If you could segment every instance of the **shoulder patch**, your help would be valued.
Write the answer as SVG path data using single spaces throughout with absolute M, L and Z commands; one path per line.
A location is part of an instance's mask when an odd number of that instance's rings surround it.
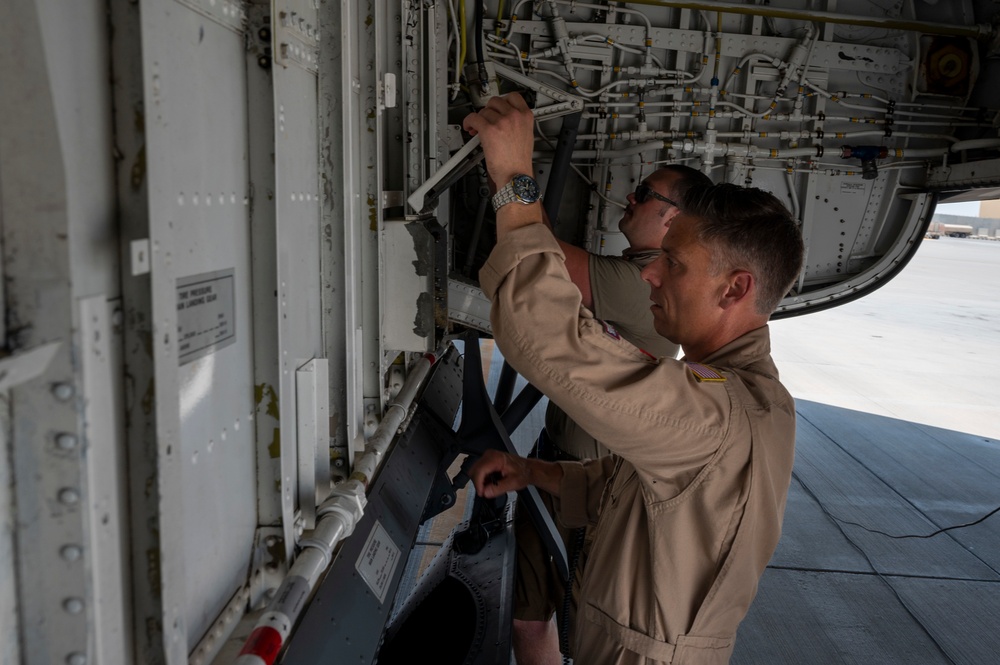
M 686 362 L 688 368 L 699 382 L 725 382 L 727 379 L 717 370 L 710 366 L 692 362 Z
M 621 336 L 614 326 L 606 321 L 600 320 L 600 322 L 606 334 L 619 342 L 621 340 Z

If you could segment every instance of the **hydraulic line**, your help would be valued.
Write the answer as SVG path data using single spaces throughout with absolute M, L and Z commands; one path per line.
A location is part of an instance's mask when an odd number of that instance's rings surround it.
M 550 28 L 552 38 L 555 40 L 557 49 L 561 57 L 562 63 L 569 76 L 569 86 L 574 89 L 578 86 L 576 79 L 573 60 L 570 54 L 570 39 L 565 19 L 560 16 L 554 0 L 547 0 L 550 15 L 547 17 L 546 21 Z
M 786 181 L 791 207 L 792 219 L 799 220 L 800 216 L 800 204 L 796 190 L 794 176 L 791 169 L 786 169 Z
M 471 277 L 476 251 L 479 245 L 486 212 L 490 201 L 490 194 L 486 176 L 480 167 L 478 190 L 478 201 L 476 215 L 474 220 L 473 231 L 470 239 L 462 272 L 467 277 Z
M 564 117 L 549 175 L 546 185 L 543 206 L 550 221 L 554 224 L 558 216 L 559 208 L 571 164 L 572 157 L 582 113 L 575 113 Z
M 460 36 L 461 49 L 460 50 L 460 68 L 464 68 L 467 52 L 467 32 L 466 9 L 466 4 L 464 0 L 458 0 L 459 10 Z
M 629 0 L 629 4 L 686 9 L 766 17 L 880 28 L 930 34 L 964 37 L 981 40 L 991 39 L 996 31 L 989 24 L 977 24 L 969 26 L 945 24 L 927 21 L 923 21 L 843 14 L 823 11 L 786 9 L 762 4 L 746 4 L 708 0 Z
M 447 13 L 451 22 L 453 33 L 449 39 L 448 48 L 451 48 L 451 40 L 454 39 L 455 43 L 454 80 L 450 86 L 451 92 L 450 100 L 454 101 L 460 89 L 460 81 L 464 43 L 461 42 L 461 35 L 456 10 L 451 1 L 447 1 Z
M 373 436 L 367 441 L 364 453 L 355 466 L 350 478 L 336 487 L 331 495 L 317 510 L 317 525 L 308 538 L 303 538 L 298 544 L 302 549 L 248 638 L 236 661 L 236 665 L 272 665 L 305 607 L 315 585 L 330 563 L 336 546 L 351 534 L 363 515 L 367 501 L 366 492 L 391 442 L 408 414 L 410 407 L 427 378 L 436 359 L 435 355 L 427 354 L 414 362 L 402 387 L 390 404 Z
M 474 43 L 478 69 L 479 79 L 484 90 L 488 84 L 489 78 L 488 72 L 486 67 L 483 28 L 484 9 L 482 2 L 477 2 L 474 17 L 475 32 Z

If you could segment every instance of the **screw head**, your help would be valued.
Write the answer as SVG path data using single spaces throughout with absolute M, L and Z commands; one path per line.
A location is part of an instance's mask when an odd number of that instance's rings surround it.
M 78 503 L 80 499 L 79 493 L 76 489 L 70 488 L 62 488 L 58 494 L 58 500 L 62 503 L 68 505 L 74 505 Z
M 71 399 L 75 393 L 74 387 L 68 383 L 58 383 L 52 386 L 52 392 L 55 398 L 60 401 L 65 402 Z
M 82 549 L 79 545 L 71 544 L 63 546 L 60 550 L 60 555 L 65 561 L 72 562 L 79 560 L 82 555 Z
M 77 446 L 78 442 L 76 435 L 64 432 L 57 435 L 55 441 L 59 449 L 66 450 L 72 450 Z
M 64 599 L 63 603 L 63 607 L 65 611 L 71 614 L 80 614 L 84 609 L 84 604 L 83 600 L 77 597 L 72 597 Z

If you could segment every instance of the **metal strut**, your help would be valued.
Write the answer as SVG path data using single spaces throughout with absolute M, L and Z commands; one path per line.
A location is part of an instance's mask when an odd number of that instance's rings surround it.
M 488 395 L 483 375 L 478 332 L 469 330 L 462 336 L 465 343 L 463 381 L 462 420 L 457 432 L 437 422 L 438 435 L 454 453 L 444 459 L 438 471 L 438 479 L 431 493 L 422 519 L 426 520 L 454 504 L 456 492 L 469 483 L 468 470 L 487 449 L 496 449 L 515 455 L 519 454 L 507 434 L 517 427 L 540 399 L 542 394 L 529 384 L 513 399 L 501 418 Z M 519 505 L 530 515 L 546 547 L 553 557 L 560 575 L 565 579 L 568 574 L 567 556 L 564 544 L 536 489 L 530 486 L 518 492 Z M 471 542 L 478 542 L 496 516 L 502 512 L 502 505 L 487 507 L 474 505 L 474 523 L 469 526 L 475 533 Z M 460 452 L 468 455 L 460 470 L 452 480 L 445 471 Z M 463 547 L 469 547 L 468 541 L 463 540 Z M 477 496 L 475 502 L 483 502 Z

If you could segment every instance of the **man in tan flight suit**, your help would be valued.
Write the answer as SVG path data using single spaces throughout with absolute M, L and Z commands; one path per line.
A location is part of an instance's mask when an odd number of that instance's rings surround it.
M 711 185 L 711 180 L 701 172 L 683 165 L 668 165 L 655 170 L 627 197 L 628 204 L 617 226 L 630 245 L 621 256 L 600 256 L 558 239 L 569 275 L 581 292 L 582 304 L 593 312 L 594 316 L 612 326 L 624 339 L 656 357 L 676 357 L 679 346 L 656 333 L 649 305 L 648 289 L 639 272 L 659 255 L 662 238 L 683 203 L 687 190 L 696 185 Z M 519 513 L 516 526 L 517 556 L 514 603 L 513 648 L 518 665 L 559 665 L 562 661 L 557 630 L 551 619 L 555 611 L 562 622 L 564 583 L 534 525 L 524 513 Z M 608 454 L 608 450 L 550 401 L 545 416 L 545 429 L 540 436 L 538 456 L 549 461 L 594 459 Z M 568 556 L 575 550 L 590 549 L 579 538 L 576 529 L 559 528 Z M 577 571 L 581 570 L 586 555 L 579 550 L 575 557 Z
M 596 524 L 590 556 L 581 584 L 571 649 L 577 663 L 713 665 L 729 662 L 738 626 L 756 593 L 757 583 L 777 543 L 792 469 L 795 415 L 793 401 L 779 381 L 770 354 L 767 320 L 800 271 L 803 249 L 799 227 L 776 198 L 760 190 L 720 185 L 693 190 L 662 240 L 663 254 L 641 272 L 649 286 L 656 332 L 682 345 L 684 360 L 651 357 L 593 318 L 568 274 L 560 247 L 542 221 L 541 205 L 514 200 L 497 208 L 498 242 L 479 277 L 493 304 L 491 318 L 495 338 L 507 361 L 614 454 L 596 460 L 551 463 L 488 450 L 469 472 L 479 494 L 488 498 L 533 484 L 554 497 L 564 525 Z M 480 137 L 494 183 L 522 183 L 532 171 L 533 119 L 524 101 L 517 94 L 492 98 L 486 108 L 465 118 L 464 128 Z

